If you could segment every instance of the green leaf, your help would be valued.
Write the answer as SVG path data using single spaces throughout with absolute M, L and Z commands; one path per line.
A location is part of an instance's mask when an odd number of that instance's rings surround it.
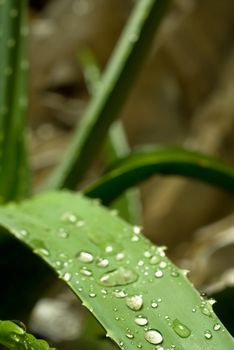
M 67 192 L 55 192 L 41 195 L 17 205 L 13 204 L 0 208 L 0 222 L 1 226 L 30 247 L 49 264 L 70 287 L 105 328 L 108 336 L 114 340 L 122 349 L 134 350 L 141 347 L 146 350 L 152 350 L 159 342 L 164 349 L 193 350 L 233 349 L 234 343 L 232 338 L 215 315 L 212 309 L 211 303 L 199 295 L 192 286 L 183 271 L 178 269 L 166 258 L 163 247 L 156 247 L 140 233 L 140 227 L 132 226 L 112 214 L 94 200 L 87 199 L 80 195 Z
M 225 164 L 217 159 L 198 153 L 175 147 L 159 147 L 154 146 L 150 147 L 144 147 L 132 153 L 128 156 L 124 158 L 119 162 L 102 177 L 85 189 L 85 194 L 90 197 L 96 198 L 100 198 L 104 204 L 108 204 L 119 196 L 127 189 L 157 174 L 164 175 L 179 175 L 192 178 L 197 179 L 216 186 L 233 193 L 234 191 L 234 168 Z
M 130 151 L 127 138 L 121 121 L 118 120 L 113 123 L 109 129 L 104 148 L 105 163 L 109 164 L 114 163 L 122 157 L 126 156 Z M 128 191 L 119 198 L 112 204 L 112 208 L 118 211 L 121 217 L 132 223 L 141 222 L 141 213 L 140 194 L 139 190 L 135 188 Z M 94 56 L 90 50 L 86 49 L 81 52 L 79 59 L 85 79 L 88 90 L 91 95 L 95 95 L 98 90 L 99 85 L 101 80 L 101 73 L 97 62 Z
M 55 189 L 64 187 L 74 189 L 82 178 L 95 157 L 103 142 L 108 131 L 109 127 L 118 115 L 125 101 L 145 58 L 156 31 L 171 0 L 142 0 L 137 2 L 135 8 L 115 50 L 101 82 L 99 90 L 92 100 L 75 132 L 73 139 L 61 162 L 43 186 L 46 189 Z
M 26 56 L 26 38 L 28 30 L 27 25 L 27 0 L 1 0 L 0 3 L 0 100 L 0 201 L 20 199 L 24 197 L 28 191 L 28 168 L 25 147 L 25 137 L 24 132 L 26 103 L 26 74 L 28 63 Z
M 46 341 L 39 339 L 37 339 L 32 335 L 26 332 L 24 328 L 14 322 L 10 321 L 0 321 L 0 344 L 11 350 L 56 350 L 53 348 L 49 347 L 48 343 Z

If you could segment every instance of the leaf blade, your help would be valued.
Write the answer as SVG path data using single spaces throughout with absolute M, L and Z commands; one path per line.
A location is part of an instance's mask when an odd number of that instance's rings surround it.
M 124 158 L 118 163 L 113 168 L 94 183 L 87 187 L 84 192 L 87 196 L 95 198 L 100 198 L 104 204 L 108 204 L 119 196 L 123 192 L 127 189 L 157 174 L 164 175 L 180 175 L 197 179 L 234 193 L 234 168 L 228 166 L 216 159 L 205 155 L 175 147 L 153 147 L 144 147 Z
M 152 350 L 152 344 L 146 341 L 146 330 L 134 321 L 136 316 L 143 315 L 147 318 L 149 328 L 156 329 L 163 335 L 163 346 L 168 347 L 173 344 L 181 350 L 190 349 L 199 350 L 204 348 L 208 350 L 223 348 L 228 349 L 233 347 L 233 339 L 225 330 L 218 332 L 213 331 L 213 327 L 218 322 L 222 330 L 224 328 L 213 312 L 210 304 L 206 301 L 194 290 L 182 271 L 178 270 L 164 255 L 163 249 L 154 246 L 130 225 L 117 217 L 113 217 L 110 213 L 95 202 L 84 198 L 80 195 L 67 192 L 43 194 L 19 205 L 10 205 L 4 208 L 0 208 L 0 224 L 12 234 L 30 247 L 49 264 L 50 264 L 106 329 L 109 336 L 122 348 L 135 349 L 137 345 L 143 345 L 145 350 Z M 170 323 L 179 320 L 190 329 L 190 334 L 186 337 L 179 337 Z M 143 304 L 138 310 L 127 303 L 127 297 L 142 295 Z M 151 252 L 157 261 L 150 264 L 151 257 L 145 254 Z M 208 308 L 209 315 L 202 313 L 202 306 Z M 210 339 L 206 338 L 205 333 L 209 329 L 212 335 Z M 100 258 L 108 260 L 109 264 L 104 263 L 100 264 Z M 164 274 L 160 277 L 154 274 L 160 270 Z M 153 298 L 158 305 L 152 306 Z M 48 212 L 48 207 L 54 209 Z M 120 253 L 124 254 L 120 260 Z M 196 312 L 191 312 L 194 307 Z

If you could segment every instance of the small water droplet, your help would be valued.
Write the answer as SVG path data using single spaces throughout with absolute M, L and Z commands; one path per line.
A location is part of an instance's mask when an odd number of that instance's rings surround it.
M 108 244 L 105 248 L 105 252 L 108 253 L 112 253 L 113 251 L 113 246 L 109 245 Z
M 134 242 L 138 242 L 139 240 L 139 236 L 138 235 L 134 235 L 131 237 L 131 241 Z
M 96 294 L 94 292 L 90 292 L 92 293 L 89 293 L 89 297 L 94 298 L 96 297 Z
M 148 324 L 148 319 L 145 317 L 141 315 L 138 315 L 134 320 L 136 324 L 140 326 L 144 326 Z
M 123 298 L 127 296 L 127 295 L 126 291 L 117 289 L 113 291 L 112 294 L 114 296 L 118 298 Z
M 151 252 L 148 250 L 147 249 L 144 253 L 144 256 L 147 258 L 151 258 L 152 256 L 152 252 Z
M 171 272 L 171 276 L 174 277 L 178 277 L 179 276 L 179 272 L 176 270 L 172 270 Z
M 161 261 L 159 265 L 161 269 L 162 268 L 163 269 L 167 267 L 167 263 L 165 261 Z
M 97 266 L 100 267 L 104 268 L 108 266 L 109 264 L 109 260 L 105 258 L 99 258 L 97 261 Z
M 152 329 L 145 332 L 145 339 L 150 343 L 155 345 L 159 344 L 163 342 L 163 337 L 161 333 L 157 330 Z
M 67 272 L 65 273 L 64 274 L 62 277 L 64 280 L 64 281 L 69 282 L 71 279 L 71 274 Z
M 143 266 L 144 265 L 144 261 L 143 260 L 139 260 L 141 261 L 138 261 L 137 265 L 139 266 Z
M 142 295 L 134 295 L 132 296 L 128 298 L 127 297 L 126 303 L 127 305 L 131 310 L 138 311 L 142 308 L 143 304 L 143 299 Z
M 161 270 L 157 270 L 154 275 L 155 275 L 156 278 L 160 278 L 163 277 L 163 272 Z
M 116 260 L 119 261 L 123 260 L 125 258 L 125 254 L 121 252 L 122 253 L 118 253 L 116 256 Z
M 149 262 L 150 262 L 151 265 L 155 265 L 159 263 L 160 261 L 160 260 L 159 256 L 155 255 L 151 257 Z
M 83 267 L 80 269 L 80 273 L 85 276 L 89 277 L 92 276 L 92 271 L 86 268 L 87 267 Z
M 89 263 L 93 262 L 94 259 L 92 254 L 88 252 L 82 251 L 78 253 L 77 256 L 78 260 L 85 263 Z
M 80 227 L 79 228 L 84 226 L 85 224 L 84 220 L 78 220 L 76 223 L 76 227 Z
M 61 220 L 65 222 L 75 223 L 77 220 L 77 216 L 74 214 L 70 212 L 64 212 L 61 217 Z
M 183 324 L 177 319 L 176 318 L 173 322 L 172 327 L 176 334 L 177 334 L 182 338 L 186 338 L 190 336 L 191 332 L 189 328 Z
M 133 225 L 133 233 L 136 234 L 140 234 L 142 230 L 143 229 L 139 226 L 135 225 L 134 227 Z
M 126 337 L 130 339 L 133 339 L 134 337 L 134 336 L 130 330 L 128 330 L 126 334 Z
M 19 234 L 21 237 L 25 237 L 29 235 L 27 230 L 23 229 L 22 228 L 19 232 Z
M 129 269 L 121 267 L 121 268 L 108 272 L 100 278 L 100 283 L 106 286 L 112 287 L 115 286 L 122 285 L 126 285 L 134 282 L 138 279 L 138 275 L 136 274 L 134 270 Z
M 158 306 L 158 304 L 154 299 L 151 303 L 151 307 L 153 308 L 157 308 Z
M 221 325 L 218 323 L 216 323 L 213 327 L 213 328 L 215 331 L 219 331 L 221 329 Z
M 59 228 L 58 233 L 57 231 L 57 235 L 61 238 L 66 238 L 70 235 L 69 234 L 64 228 Z
M 205 339 L 206 338 L 208 340 L 210 340 L 212 338 L 212 334 L 211 331 L 207 330 L 204 332 Z

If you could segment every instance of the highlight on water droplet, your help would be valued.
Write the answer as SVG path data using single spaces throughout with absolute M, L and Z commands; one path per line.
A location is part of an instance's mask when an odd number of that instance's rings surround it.
M 213 328 L 215 331 L 219 331 L 221 329 L 221 325 L 218 323 L 216 323 L 213 327 Z
M 161 333 L 157 330 L 153 329 L 146 331 L 144 336 L 146 340 L 150 343 L 155 345 L 160 344 L 163 342 L 163 337 Z
M 139 316 L 136 316 L 134 320 L 136 324 L 140 326 L 144 326 L 148 324 L 148 319 L 145 317 L 141 315 L 137 315 Z
M 172 324 L 172 327 L 176 334 L 180 336 L 182 338 L 186 338 L 190 336 L 191 332 L 189 328 L 178 320 L 179 319 L 175 319 Z
M 138 279 L 138 276 L 135 271 L 128 268 L 121 267 L 117 269 L 116 270 L 110 271 L 103 275 L 100 279 L 100 283 L 103 285 L 111 287 L 130 284 L 134 282 Z
M 138 311 L 143 307 L 143 299 L 142 295 L 134 295 L 129 297 L 128 297 L 126 301 L 126 304 L 131 310 Z
M 88 252 L 84 251 L 80 251 L 76 256 L 78 260 L 85 263 L 89 263 L 93 262 L 94 259 L 92 254 Z
M 92 271 L 90 270 L 86 267 L 82 267 L 80 270 L 80 273 L 85 276 L 89 277 L 93 275 Z

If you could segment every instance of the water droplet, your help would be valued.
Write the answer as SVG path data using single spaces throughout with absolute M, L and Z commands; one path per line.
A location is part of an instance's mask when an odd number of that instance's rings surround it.
M 138 275 L 136 274 L 134 270 L 129 269 L 121 267 L 117 269 L 109 272 L 108 272 L 100 278 L 100 283 L 106 286 L 112 287 L 115 286 L 122 285 L 126 285 L 134 282 L 138 279 Z
M 89 277 L 92 276 L 92 271 L 86 268 L 87 267 L 83 267 L 80 269 L 80 273 L 85 276 Z
M 97 266 L 100 267 L 104 268 L 108 266 L 109 264 L 109 260 L 105 258 L 99 258 L 97 261 Z
M 134 227 L 133 225 L 133 233 L 136 234 L 140 234 L 142 230 L 143 229 L 139 226 L 135 225 Z
M 176 270 L 172 270 L 171 272 L 171 276 L 174 277 L 178 277 L 179 276 L 179 272 Z
M 130 330 L 127 330 L 126 337 L 130 339 L 133 339 L 134 337 L 134 336 Z
M 85 224 L 84 220 L 78 220 L 76 223 L 76 227 L 80 227 L 79 228 L 84 226 Z
M 208 340 L 210 340 L 212 338 L 212 334 L 211 331 L 207 330 L 204 332 L 205 339 L 206 338 Z
M 20 229 L 22 230 L 19 230 L 19 234 L 21 237 L 25 237 L 28 236 L 28 231 L 24 229 Z
M 219 331 L 221 329 L 221 325 L 218 323 L 216 323 L 213 328 L 215 331 Z
M 134 242 L 138 242 L 139 240 L 139 236 L 138 235 L 134 235 L 131 237 L 131 241 Z
M 113 246 L 109 245 L 108 244 L 105 248 L 105 252 L 108 253 L 112 253 L 113 251 Z
M 165 261 L 161 261 L 159 265 L 161 269 L 162 268 L 163 269 L 167 267 L 167 263 Z
M 112 294 L 114 296 L 118 298 L 123 298 L 127 296 L 127 295 L 126 291 L 122 290 L 119 290 L 117 289 L 113 291 Z
M 57 235 L 61 238 L 66 238 L 70 235 L 69 234 L 64 228 L 59 228 L 58 233 L 57 231 Z
M 153 308 L 157 308 L 158 306 L 158 304 L 154 299 L 151 303 L 151 307 Z
M 71 279 L 71 274 L 67 272 L 65 273 L 64 274 L 62 277 L 64 280 L 64 281 L 69 282 Z
M 90 292 L 92 293 L 89 293 L 89 297 L 93 298 L 97 296 L 96 295 L 94 292 Z
M 143 260 L 139 260 L 141 261 L 138 261 L 137 265 L 139 266 L 143 266 L 144 265 L 144 261 Z
M 155 277 L 159 278 L 163 277 L 163 272 L 161 270 L 157 270 L 154 275 L 155 275 Z
M 208 299 L 208 302 L 211 306 L 215 304 L 216 302 L 216 300 L 212 298 Z
M 32 246 L 36 247 L 34 249 L 34 251 L 35 253 L 41 255 L 45 256 L 49 256 L 50 254 L 50 253 L 46 246 L 42 240 L 33 239 L 31 242 Z
M 77 220 L 77 216 L 74 214 L 70 212 L 64 212 L 61 217 L 61 220 L 65 222 L 75 223 Z
M 172 327 L 176 334 L 177 334 L 182 338 L 186 338 L 190 336 L 191 332 L 189 328 L 183 324 L 177 319 L 176 318 L 173 322 Z
M 159 247 L 157 248 L 157 252 L 161 257 L 165 257 L 165 250 L 168 249 L 164 246 Z
M 155 255 L 151 257 L 149 262 L 150 262 L 151 265 L 155 265 L 159 263 L 160 262 L 160 258 L 156 255 Z
M 116 260 L 119 261 L 123 260 L 125 258 L 125 254 L 121 252 L 122 253 L 118 253 L 116 256 Z
M 82 251 L 78 253 L 77 256 L 78 260 L 85 263 L 89 263 L 93 262 L 94 259 L 92 254 L 88 252 Z
M 144 253 L 144 256 L 147 258 L 151 258 L 152 256 L 152 252 L 151 252 L 148 250 L 147 249 Z
M 163 338 L 162 334 L 159 331 L 152 329 L 145 332 L 145 339 L 150 343 L 155 345 L 159 344 L 163 342 Z
M 138 311 L 142 308 L 143 304 L 143 299 L 142 295 L 134 295 L 132 296 L 128 298 L 127 297 L 126 303 L 127 305 L 131 310 Z
M 134 320 L 136 324 L 140 326 L 144 326 L 148 324 L 148 319 L 145 317 L 141 315 L 138 315 Z

